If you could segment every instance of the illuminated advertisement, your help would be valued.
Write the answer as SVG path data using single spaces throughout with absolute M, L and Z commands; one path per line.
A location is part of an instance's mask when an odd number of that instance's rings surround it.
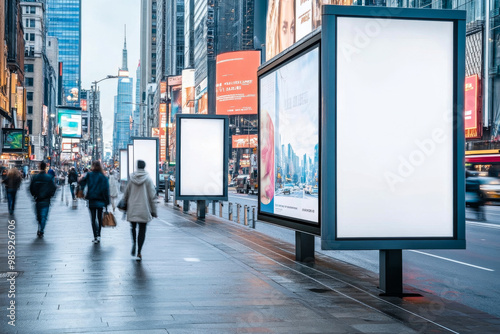
M 232 147 L 233 149 L 238 148 L 256 148 L 258 145 L 258 135 L 254 134 L 256 135 L 233 135 L 232 138 Z
M 344 5 L 348 6 L 352 5 L 353 0 L 270 0 L 268 6 L 266 24 L 266 60 L 269 60 L 295 43 L 315 29 L 321 26 L 321 14 L 323 5 Z
M 43 105 L 42 108 L 42 135 L 47 135 L 48 126 L 49 126 L 48 122 L 49 118 L 48 113 L 48 107 L 45 105 Z
M 259 131 L 260 135 L 260 179 L 259 218 L 265 220 L 266 216 L 272 216 L 315 225 L 319 225 L 319 191 L 318 186 L 319 164 L 319 48 L 316 46 L 305 53 L 260 77 L 260 127 Z
M 166 161 L 166 128 L 152 128 L 152 137 L 157 138 L 159 139 L 160 143 L 160 161 Z
M 481 122 L 481 101 L 479 97 L 479 79 L 477 73 L 476 75 L 465 77 L 465 108 L 464 113 L 465 133 L 465 137 L 469 139 L 474 139 L 481 138 L 481 129 L 482 131 Z
M 2 128 L 3 138 L 3 148 L 2 148 L 4 152 L 17 153 L 23 153 L 23 129 Z
M 190 114 L 194 113 L 195 97 L 195 69 L 187 69 L 182 71 L 182 112 Z
M 221 115 L 232 115 L 257 114 L 257 70 L 260 64 L 260 51 L 235 51 L 221 54 L 217 56 L 216 65 L 216 114 Z
M 170 121 L 173 122 L 177 113 L 182 113 L 182 87 L 180 86 L 174 86 L 176 87 L 172 87 L 171 94 L 171 111 L 170 115 L 171 117 Z
M 81 138 L 82 134 L 82 118 L 80 109 L 72 109 L 64 107 L 58 107 L 58 125 L 62 130 L 62 134 L 61 132 L 62 137 L 71 138 Z

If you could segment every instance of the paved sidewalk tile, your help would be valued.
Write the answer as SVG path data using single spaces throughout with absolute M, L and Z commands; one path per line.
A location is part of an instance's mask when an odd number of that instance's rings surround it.
M 119 223 L 117 228 L 103 228 L 101 244 L 93 244 L 89 215 L 85 200 L 79 200 L 77 209 L 73 210 L 65 200 L 70 197 L 68 189 L 58 191 L 51 207 L 44 238 L 36 238 L 37 226 L 31 199 L 24 184 L 19 193 L 15 217 L 15 265 L 18 275 L 15 280 L 15 298 L 9 298 L 10 285 L 4 277 L 0 282 L 0 333 L 145 333 L 149 334 L 170 333 L 428 333 L 500 333 L 498 319 L 447 301 L 441 301 L 439 313 L 432 313 L 436 300 L 426 297 L 416 301 L 379 297 L 371 274 L 320 255 L 315 264 L 306 265 L 293 261 L 293 246 L 238 225 L 210 216 L 204 221 L 198 221 L 195 217 L 159 203 L 159 218 L 148 223 L 142 263 L 131 257 L 130 227 L 119 212 L 114 213 Z M 5 203 L 0 204 L 0 274 L 8 273 L 7 245 L 9 220 Z M 15 299 L 15 327 L 8 324 L 8 304 Z

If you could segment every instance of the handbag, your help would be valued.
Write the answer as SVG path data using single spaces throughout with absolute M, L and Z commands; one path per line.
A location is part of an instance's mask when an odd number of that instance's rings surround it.
M 107 211 L 107 209 L 106 208 L 106 212 L 103 213 L 102 226 L 105 227 L 116 227 L 117 225 L 116 220 L 113 214 L 112 213 Z
M 127 204 L 126 200 L 122 198 L 119 202 L 117 206 L 117 208 L 121 211 L 122 211 L 126 212 L 127 210 Z
M 76 193 L 76 198 L 83 199 L 85 198 L 85 196 L 83 191 L 79 186 Z

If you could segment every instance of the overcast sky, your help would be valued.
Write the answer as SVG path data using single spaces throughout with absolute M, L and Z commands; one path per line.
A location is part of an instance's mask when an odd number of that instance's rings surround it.
M 133 99 L 135 99 L 136 72 L 140 56 L 140 0 L 82 0 L 82 64 L 81 69 L 82 89 L 90 89 L 92 81 L 97 81 L 109 75 L 117 75 L 122 63 L 122 54 L 124 39 L 124 26 L 127 26 L 128 67 L 130 74 L 134 79 L 134 86 Z M 109 79 L 97 84 L 101 94 L 101 112 L 104 124 L 104 142 L 112 141 L 113 135 L 114 97 L 117 93 L 117 79 Z

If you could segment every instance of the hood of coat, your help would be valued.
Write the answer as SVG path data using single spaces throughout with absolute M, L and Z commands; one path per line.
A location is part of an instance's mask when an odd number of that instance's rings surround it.
M 148 174 L 145 170 L 141 169 L 139 169 L 130 176 L 130 179 L 134 184 L 139 185 L 143 184 L 147 179 L 148 178 Z

